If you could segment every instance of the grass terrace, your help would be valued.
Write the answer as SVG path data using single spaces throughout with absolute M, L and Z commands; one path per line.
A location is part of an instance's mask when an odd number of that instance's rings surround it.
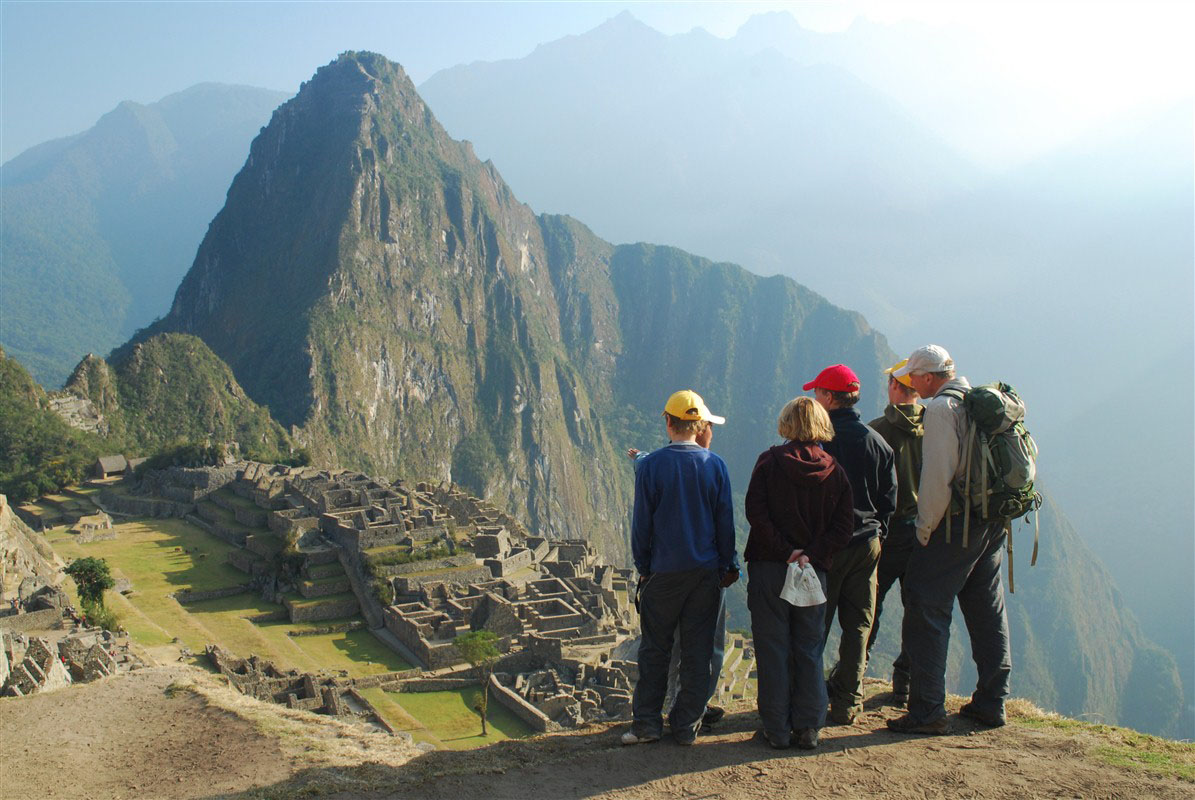
M 256 593 L 250 591 L 182 605 L 169 595 L 180 590 L 204 591 L 246 584 L 247 576 L 226 563 L 226 556 L 237 548 L 187 522 L 174 519 L 138 519 L 115 524 L 116 539 L 82 543 L 63 526 L 49 531 L 46 539 L 65 560 L 94 555 L 107 560 L 115 576 L 130 579 L 133 589 L 128 597 L 110 591 L 105 598 L 135 641 L 163 660 L 174 660 L 180 645 L 199 655 L 210 642 L 241 656 L 255 654 L 275 662 L 280 668 L 345 673 L 355 677 L 405 670 L 412 666 L 367 630 L 292 635 L 326 628 L 361 618 L 291 623 L 283 606 L 263 601 Z M 480 737 L 480 718 L 472 708 L 480 688 L 426 693 L 394 693 L 375 688 L 362 691 L 396 729 L 410 731 L 415 739 L 448 749 L 468 749 L 534 733 L 528 726 L 495 701 L 490 704 L 490 736 Z M 355 597 L 351 592 L 310 599 L 293 593 L 287 597 L 299 607 L 316 606 Z M 341 580 L 344 570 L 338 562 L 313 568 L 318 581 Z M 74 595 L 74 583 L 67 581 L 65 588 Z
M 256 511 L 264 511 L 257 504 L 237 494 L 229 488 L 225 487 L 213 492 L 229 505 L 235 508 L 241 508 Z
M 535 733 L 529 726 L 491 697 L 488 707 L 488 736 L 482 738 L 479 714 L 472 709 L 479 697 L 481 689 L 477 686 L 458 690 L 434 692 L 388 692 L 376 687 L 361 691 L 395 729 L 409 732 L 416 741 L 430 742 L 438 748 L 449 749 L 469 749 L 495 743 L 506 739 L 526 737 Z
M 328 578 L 335 578 L 345 575 L 344 568 L 338 560 L 330 563 L 312 567 L 308 570 L 312 581 L 319 581 Z
M 47 538 L 58 553 L 68 560 L 86 556 L 106 558 L 116 576 L 130 579 L 134 592 L 127 597 L 109 591 L 105 601 L 120 615 L 122 623 L 136 641 L 150 649 L 170 645 L 174 638 L 197 654 L 213 642 L 239 655 L 257 654 L 274 661 L 281 667 L 308 670 L 344 670 L 355 676 L 407 669 L 412 666 L 365 630 L 293 637 L 288 632 L 332 625 L 343 620 L 304 623 L 278 622 L 254 623 L 248 618 L 271 613 L 285 613 L 285 609 L 250 592 L 182 605 L 168 595 L 181 590 L 204 591 L 245 584 L 248 577 L 224 562 L 228 553 L 236 548 L 179 519 L 133 521 L 116 525 L 117 539 L 83 544 L 64 528 L 54 529 Z M 330 598 L 296 599 L 305 605 L 347 596 L 335 595 Z M 68 581 L 65 586 L 73 592 L 73 583 Z

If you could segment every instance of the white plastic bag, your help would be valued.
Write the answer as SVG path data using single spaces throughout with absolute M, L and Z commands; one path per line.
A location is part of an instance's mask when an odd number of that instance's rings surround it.
M 781 598 L 794 606 L 803 607 L 815 606 L 827 602 L 814 567 L 808 564 L 803 568 L 799 566 L 797 562 L 792 562 L 788 566 L 785 582 L 780 594 Z

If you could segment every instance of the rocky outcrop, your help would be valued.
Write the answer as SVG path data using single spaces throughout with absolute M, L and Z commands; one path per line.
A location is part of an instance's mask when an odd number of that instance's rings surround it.
M 107 436 L 109 432 L 109 426 L 106 420 L 91 400 L 71 394 L 63 394 L 49 397 L 49 408 L 62 417 L 67 424 L 77 429 Z
M 42 586 L 58 586 L 64 578 L 62 559 L 57 555 L 43 537 L 34 532 L 16 516 L 4 495 L 0 495 L 0 601 L 4 607 L 9 607 L 13 599 L 25 600 Z

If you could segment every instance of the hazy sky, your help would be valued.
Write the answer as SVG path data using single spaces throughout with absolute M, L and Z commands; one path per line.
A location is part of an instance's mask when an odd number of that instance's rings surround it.
M 1195 27 L 1195 3 L 1083 3 L 803 2 L 692 3 L 578 2 L 305 2 L 31 2 L 0 0 L 0 160 L 6 160 L 35 144 L 84 130 L 123 99 L 147 103 L 200 82 L 214 81 L 293 91 L 318 68 L 346 49 L 375 50 L 403 64 L 417 84 L 441 68 L 472 61 L 522 57 L 540 43 L 587 30 L 625 9 L 664 33 L 681 33 L 698 26 L 727 38 L 753 13 L 787 9 L 807 28 L 826 32 L 844 29 L 861 16 L 884 24 L 910 20 L 938 26 L 961 25 L 988 36 L 996 66 L 1009 79 L 1057 94 L 1059 106 L 1076 118 L 1093 118 L 1143 103 L 1161 102 L 1191 93 L 1191 35 Z

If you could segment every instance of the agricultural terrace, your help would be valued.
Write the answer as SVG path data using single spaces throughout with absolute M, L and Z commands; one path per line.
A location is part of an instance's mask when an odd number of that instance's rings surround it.
M 226 557 L 238 548 L 180 519 L 133 519 L 114 524 L 115 538 L 81 543 L 66 525 L 47 531 L 47 540 L 66 561 L 90 555 L 106 559 L 118 581 L 125 578 L 132 584 L 129 593 L 107 592 L 106 601 L 134 640 L 161 660 L 173 660 L 181 645 L 200 655 L 207 644 L 217 644 L 235 654 L 256 654 L 275 662 L 279 667 L 311 671 L 344 672 L 353 677 L 408 669 L 412 666 L 364 629 L 332 633 L 290 635 L 347 620 L 293 623 L 284 619 L 259 619 L 265 617 L 282 617 L 282 607 L 262 600 L 256 593 L 248 592 L 182 605 L 169 595 L 180 590 L 209 591 L 244 584 L 248 576 L 227 564 Z M 490 702 L 490 735 L 482 739 L 478 715 L 473 709 L 478 688 L 424 693 L 394 693 L 371 688 L 363 692 L 396 729 L 410 732 L 415 739 L 446 749 L 464 749 L 531 734 L 530 728 L 497 703 Z M 76 602 L 73 583 L 64 585 Z M 294 601 L 311 602 L 295 596 Z

